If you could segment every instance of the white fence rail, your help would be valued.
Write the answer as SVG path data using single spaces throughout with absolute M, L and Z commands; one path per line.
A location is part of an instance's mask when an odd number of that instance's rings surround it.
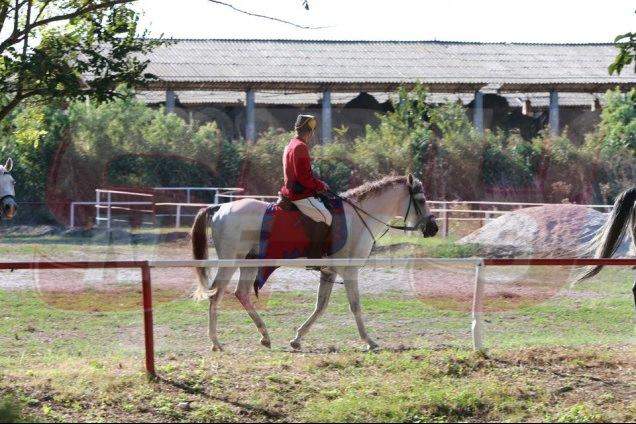
M 78 206 L 92 206 L 96 208 L 96 225 L 106 221 L 107 228 L 111 228 L 113 220 L 112 215 L 113 211 L 130 211 L 129 206 L 152 205 L 152 210 L 142 210 L 138 211 L 153 214 L 153 222 L 155 217 L 174 217 L 176 229 L 181 226 L 183 217 L 193 217 L 195 213 L 184 213 L 184 209 L 190 209 L 204 207 L 247 198 L 257 199 L 263 201 L 274 201 L 278 196 L 258 194 L 243 194 L 245 189 L 236 187 L 156 187 L 151 190 L 169 192 L 184 192 L 186 196 L 186 202 L 159 202 L 113 201 L 113 197 L 118 195 L 153 199 L 153 194 L 117 190 L 96 189 L 96 202 L 71 202 L 69 222 L 71 227 L 76 227 L 76 210 Z M 431 212 L 436 213 L 441 226 L 440 236 L 446 237 L 450 234 L 450 222 L 478 222 L 482 225 L 499 216 L 527 207 L 556 205 L 553 203 L 511 202 L 483 201 L 449 201 L 429 200 L 428 203 L 431 207 Z M 192 203 L 192 193 L 197 191 L 206 192 L 214 192 L 214 203 Z M 609 211 L 613 205 L 603 205 L 587 204 L 582 206 Z M 174 208 L 174 213 L 158 213 L 154 210 L 156 206 Z M 106 215 L 102 216 L 103 209 Z

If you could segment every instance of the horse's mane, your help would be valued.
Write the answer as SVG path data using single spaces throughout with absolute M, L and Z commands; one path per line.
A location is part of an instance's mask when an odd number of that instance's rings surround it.
M 342 193 L 342 197 L 359 201 L 366 199 L 373 196 L 377 195 L 385 189 L 391 187 L 398 185 L 405 185 L 407 182 L 407 176 L 400 176 L 390 175 L 379 180 L 367 182 L 357 187 Z M 415 184 L 421 187 L 421 183 L 416 178 Z

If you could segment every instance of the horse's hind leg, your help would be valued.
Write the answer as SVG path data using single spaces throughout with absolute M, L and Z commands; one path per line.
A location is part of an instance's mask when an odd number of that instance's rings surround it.
M 256 310 L 250 298 L 250 293 L 257 275 L 258 268 L 252 268 L 244 267 L 240 269 L 239 283 L 234 294 L 252 319 L 262 337 L 260 343 L 267 348 L 271 348 L 271 341 L 264 322 Z
M 634 283 L 632 289 L 632 291 L 634 299 L 635 306 L 636 308 L 636 280 L 635 278 Z
M 209 323 L 208 334 L 213 344 L 213 351 L 221 351 L 222 347 L 217 336 L 217 311 L 227 286 L 237 268 L 219 268 L 211 288 L 214 292 L 209 299 Z
M 321 272 L 321 277 L 315 309 L 308 319 L 297 329 L 296 336 L 290 343 L 291 347 L 297 350 L 301 348 L 301 340 L 307 333 L 316 320 L 322 315 L 328 304 L 334 283 L 335 275 L 327 274 Z

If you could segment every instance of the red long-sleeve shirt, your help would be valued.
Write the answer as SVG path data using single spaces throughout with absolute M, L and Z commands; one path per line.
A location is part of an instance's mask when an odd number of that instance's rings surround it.
M 302 199 L 313 196 L 320 191 L 326 190 L 326 184 L 320 180 L 314 177 L 311 168 L 311 161 L 307 145 L 301 139 L 293 138 L 286 147 L 283 154 L 284 183 L 280 191 L 283 195 L 293 201 Z

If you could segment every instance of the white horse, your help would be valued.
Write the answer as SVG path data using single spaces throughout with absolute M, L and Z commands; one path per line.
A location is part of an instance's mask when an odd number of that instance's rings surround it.
M 397 217 L 403 218 L 407 226 L 420 229 L 426 238 L 437 234 L 437 225 L 427 206 L 422 183 L 412 175 L 398 177 L 394 176 L 362 185 L 343 194 L 348 237 L 345 246 L 331 258 L 365 258 L 369 256 L 376 238 L 385 233 L 388 227 L 386 223 Z M 200 210 L 195 219 L 192 229 L 193 255 L 195 259 L 208 259 L 208 248 L 207 227 L 211 226 L 214 243 L 219 259 L 242 259 L 255 256 L 258 252 L 261 227 L 267 203 L 251 199 L 245 199 Z M 297 329 L 296 336 L 290 343 L 294 349 L 300 349 L 302 339 L 324 311 L 328 303 L 336 275 L 340 275 L 343 279 L 351 311 L 354 316 L 360 336 L 372 350 L 378 347 L 366 331 L 361 312 L 358 284 L 358 267 L 339 267 L 330 272 L 321 272 L 316 305 L 312 315 Z M 217 335 L 217 309 L 236 268 L 220 268 L 211 283 L 206 268 L 197 268 L 198 287 L 194 295 L 197 299 L 209 298 L 209 336 L 213 344 L 213 350 L 222 350 Z M 250 291 L 257 275 L 258 268 L 241 267 L 235 295 L 254 322 L 261 336 L 261 344 L 271 348 L 271 342 L 265 324 L 255 309 L 250 298 Z
M 10 173 L 13 167 L 13 162 L 11 158 L 9 158 L 4 165 L 0 165 L 0 215 L 10 220 L 14 217 L 17 211 L 17 204 L 15 200 L 15 181 Z
M 632 238 L 632 249 L 636 252 L 636 186 L 621 193 L 617 198 L 611 213 L 605 224 L 599 229 L 587 247 L 587 253 L 591 253 L 596 258 L 608 258 L 612 257 L 620 245 L 627 232 L 630 231 Z M 603 267 L 602 265 L 598 265 L 589 268 L 577 281 L 593 277 L 600 272 Z M 636 305 L 636 279 L 632 288 L 635 305 Z

